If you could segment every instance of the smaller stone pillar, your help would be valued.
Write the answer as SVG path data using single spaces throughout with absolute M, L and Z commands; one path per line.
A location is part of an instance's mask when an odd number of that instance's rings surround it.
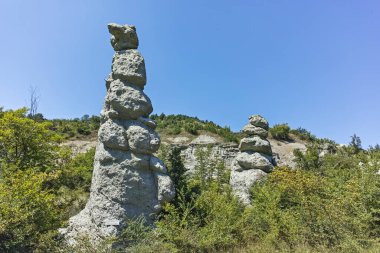
M 269 125 L 266 119 L 259 115 L 254 115 L 249 118 L 249 123 L 243 127 L 242 132 L 247 136 L 241 140 L 239 147 L 240 152 L 236 157 L 232 164 L 232 168 L 230 182 L 234 194 L 246 205 L 250 204 L 251 198 L 249 191 L 253 184 L 273 170 L 273 163 L 271 146 L 268 140 L 267 141 Z

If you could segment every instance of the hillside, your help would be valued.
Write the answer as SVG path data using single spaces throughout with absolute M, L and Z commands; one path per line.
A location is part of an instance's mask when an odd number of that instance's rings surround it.
M 236 153 L 237 143 L 233 140 L 240 140 L 242 134 L 232 132 L 213 123 L 181 115 L 155 116 L 163 144 L 157 155 L 167 164 L 167 170 L 175 185 L 177 193 L 173 201 L 164 206 L 159 218 L 155 223 L 155 229 L 145 225 L 144 219 L 127 220 L 128 225 L 121 236 L 110 241 L 125 244 L 128 252 L 373 252 L 379 251 L 380 180 L 378 173 L 380 162 L 380 146 L 365 150 L 360 148 L 360 139 L 355 135 L 348 147 L 339 147 L 329 140 L 320 140 L 303 129 L 292 130 L 286 125 L 274 125 L 270 130 L 270 140 L 278 166 L 268 176 L 266 180 L 260 181 L 250 189 L 253 197 L 249 206 L 245 207 L 231 194 L 229 163 Z M 88 199 L 93 174 L 94 148 L 99 118 L 86 116 L 81 119 L 67 120 L 46 120 L 27 117 L 25 108 L 14 111 L 0 111 L 0 252 L 121 252 L 108 250 L 108 244 L 92 247 L 85 237 L 77 249 L 65 246 L 57 230 L 67 226 L 68 219 L 83 209 Z M 293 169 L 289 169 L 285 164 L 291 161 Z M 67 144 L 75 146 L 74 154 Z
M 157 122 L 157 131 L 160 135 L 163 145 L 178 145 L 183 147 L 183 157 L 185 160 L 185 164 L 188 169 L 194 167 L 195 155 L 195 149 L 192 147 L 209 145 L 217 147 L 216 153 L 225 154 L 225 161 L 227 166 L 230 164 L 232 159 L 236 156 L 238 143 L 243 136 L 240 132 L 236 133 L 232 132 L 229 127 L 222 127 L 211 121 L 205 120 L 201 120 L 197 118 L 183 115 L 152 115 L 151 118 Z M 52 120 L 53 125 L 52 129 L 67 137 L 64 144 L 72 148 L 74 154 L 82 153 L 97 145 L 97 125 L 100 120 L 97 116 L 88 117 L 86 115 L 80 119 L 66 120 Z M 289 129 L 289 135 L 285 138 L 276 138 L 270 135 L 268 139 L 272 146 L 274 156 L 277 160 L 278 165 L 286 165 L 291 167 L 295 167 L 293 151 L 297 149 L 305 151 L 307 145 L 318 140 L 305 130 L 302 131 Z

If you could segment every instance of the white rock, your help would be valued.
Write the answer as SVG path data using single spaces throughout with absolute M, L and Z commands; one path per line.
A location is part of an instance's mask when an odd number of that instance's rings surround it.
M 192 141 L 191 140 L 191 144 L 214 144 L 218 142 L 214 137 L 206 135 L 201 135 L 199 136 Z

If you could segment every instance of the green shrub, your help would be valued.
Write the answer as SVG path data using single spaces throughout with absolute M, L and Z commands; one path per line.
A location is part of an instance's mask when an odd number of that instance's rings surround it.
M 157 122 L 157 128 L 158 132 L 162 133 L 166 133 L 172 135 L 176 135 L 180 134 L 182 129 L 189 133 L 194 135 L 198 135 L 200 131 L 205 131 L 216 134 L 221 137 L 226 141 L 238 143 L 239 139 L 237 134 L 233 133 L 229 127 L 222 127 L 210 121 L 206 121 L 200 120 L 195 117 L 191 117 L 183 115 L 168 115 L 162 114 L 160 115 L 151 115 L 150 117 Z
M 193 135 L 197 135 L 199 130 L 201 129 L 201 127 L 194 123 L 189 123 L 191 124 L 185 124 L 184 127 L 185 131 L 186 131 L 191 134 Z
M 25 170 L 21 171 L 15 171 L 4 178 L 0 180 L 0 252 L 30 252 L 37 244 L 40 236 L 52 230 L 57 228 L 59 224 L 58 211 L 55 205 L 54 193 L 44 187 L 45 182 L 52 176 L 42 172 L 36 172 L 32 170 Z
M 316 136 L 312 134 L 307 130 L 303 128 L 300 127 L 296 129 L 292 129 L 291 128 L 290 133 L 295 135 L 299 137 L 301 140 L 310 141 L 314 141 L 316 140 Z
M 47 122 L 37 122 L 26 117 L 26 108 L 14 111 L 7 111 L 2 114 L 0 118 L 0 173 L 7 173 L 6 168 L 14 168 L 7 166 L 3 169 L 2 165 L 14 165 L 17 169 L 38 168 L 40 170 L 44 170 L 54 166 L 58 157 L 59 146 L 58 145 L 61 139 L 59 135 L 49 130 L 51 123 Z
M 276 124 L 272 128 L 271 127 L 269 131 L 271 135 L 274 139 L 281 140 L 289 140 L 290 127 L 286 124 Z
M 315 147 L 311 147 L 302 158 L 302 162 L 297 163 L 302 169 L 290 170 L 286 168 L 279 168 L 269 175 L 268 180 L 255 185 L 252 190 L 253 199 L 251 207 L 247 209 L 243 220 L 243 224 L 250 224 L 246 229 L 245 240 L 260 241 L 265 241 L 277 247 L 292 249 L 299 246 L 300 241 L 306 248 L 317 249 L 325 249 L 322 251 L 356 252 L 364 252 L 372 247 L 379 247 L 375 239 L 379 235 L 380 187 L 380 177 L 373 177 L 377 170 L 373 165 L 380 161 L 377 156 L 371 158 L 363 153 L 356 157 L 346 153 L 342 153 L 335 155 L 327 155 L 322 159 L 315 156 Z M 362 164 L 360 170 L 358 164 Z

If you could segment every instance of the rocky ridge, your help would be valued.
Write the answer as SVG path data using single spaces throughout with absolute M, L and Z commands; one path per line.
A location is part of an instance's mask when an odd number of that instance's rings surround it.
M 103 110 L 101 114 L 101 125 L 99 129 L 94 164 L 94 169 L 90 196 L 85 208 L 79 214 L 69 219 L 69 226 L 61 230 L 70 244 L 75 244 L 77 238 L 83 235 L 89 236 L 91 241 L 98 241 L 104 238 L 117 235 L 126 225 L 127 219 L 144 216 L 149 225 L 153 223 L 156 214 L 161 210 L 162 204 L 172 199 L 175 193 L 172 182 L 162 161 L 153 155 L 160 147 L 160 136 L 155 132 L 156 123 L 148 118 L 153 109 L 150 99 L 143 91 L 146 81 L 146 75 L 144 59 L 137 50 L 138 40 L 135 27 L 128 25 L 120 25 L 112 23 L 107 26 L 111 35 L 111 44 L 115 51 L 112 63 L 112 72 L 106 81 L 107 93 Z

